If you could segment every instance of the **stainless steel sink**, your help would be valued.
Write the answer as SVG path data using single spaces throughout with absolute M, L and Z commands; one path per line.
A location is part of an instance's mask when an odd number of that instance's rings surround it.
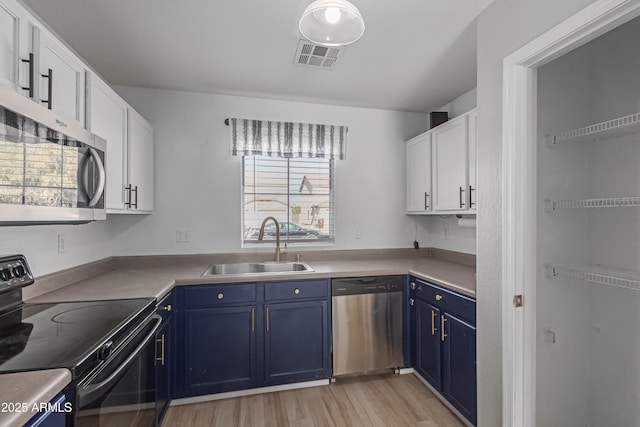
M 202 276 L 233 275 L 250 275 L 273 274 L 311 272 L 314 270 L 308 265 L 300 262 L 289 262 L 279 263 L 265 262 L 263 263 L 241 263 L 219 264 L 214 264 L 207 269 Z

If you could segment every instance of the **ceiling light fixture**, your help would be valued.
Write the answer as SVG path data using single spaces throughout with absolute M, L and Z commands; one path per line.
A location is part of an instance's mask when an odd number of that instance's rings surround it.
M 362 16 L 356 6 L 346 0 L 316 0 L 305 9 L 301 17 L 299 24 L 299 28 L 300 32 L 305 38 L 314 43 L 326 46 L 342 46 L 350 44 L 356 41 L 363 35 L 365 27 Z

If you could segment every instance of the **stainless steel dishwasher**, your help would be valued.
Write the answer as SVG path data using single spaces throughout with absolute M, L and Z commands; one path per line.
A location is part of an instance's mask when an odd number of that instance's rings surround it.
M 333 377 L 361 373 L 403 366 L 402 290 L 402 276 L 385 276 L 379 277 L 336 279 L 332 280 Z

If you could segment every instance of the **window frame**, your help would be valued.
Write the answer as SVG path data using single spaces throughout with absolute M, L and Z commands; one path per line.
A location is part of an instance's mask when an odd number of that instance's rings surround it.
M 329 163 L 329 202 L 330 232 L 328 238 L 320 239 L 290 239 L 282 235 L 280 240 L 281 246 L 305 247 L 306 246 L 310 247 L 333 246 L 335 243 L 335 234 L 336 228 L 335 217 L 335 182 L 336 180 L 335 159 L 330 159 L 318 158 L 315 160 L 327 160 Z M 290 161 L 297 158 L 293 157 L 264 156 L 258 154 L 250 156 L 238 156 L 241 160 L 240 201 L 241 217 L 240 230 L 241 248 L 260 248 L 275 244 L 275 239 L 266 239 L 261 241 L 245 239 L 245 211 L 244 207 L 245 203 L 245 157 L 270 157 L 287 160 L 287 182 L 289 187 Z M 288 202 L 287 217 L 287 222 L 291 224 L 291 218 L 290 205 Z M 286 192 L 287 200 L 293 193 Z M 274 225 L 271 220 L 266 226 Z M 280 227 L 282 231 L 282 223 Z M 285 193 L 280 194 L 285 196 Z M 271 215 L 264 215 L 266 217 Z

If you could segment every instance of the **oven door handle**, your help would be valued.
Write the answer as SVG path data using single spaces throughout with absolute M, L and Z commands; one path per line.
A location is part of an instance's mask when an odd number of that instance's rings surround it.
M 78 398 L 80 407 L 84 406 L 88 403 L 92 402 L 97 397 L 101 395 L 103 390 L 113 385 L 125 371 L 143 351 L 146 346 L 154 337 L 163 319 L 157 314 L 151 317 L 151 322 L 155 321 L 156 323 L 152 329 L 146 336 L 141 343 L 125 361 L 119 366 L 117 370 L 112 373 L 104 380 L 96 384 L 90 384 L 80 387 L 78 391 Z

